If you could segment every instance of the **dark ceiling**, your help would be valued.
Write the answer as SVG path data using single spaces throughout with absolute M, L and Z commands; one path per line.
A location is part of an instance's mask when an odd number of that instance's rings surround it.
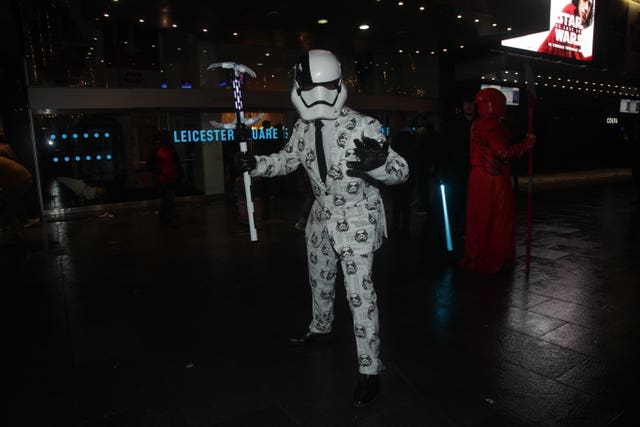
M 259 2 L 254 1 L 138 0 L 82 1 L 85 15 L 101 17 L 106 10 L 114 21 L 145 19 L 145 25 L 167 26 L 175 23 L 183 30 L 219 41 L 296 48 L 324 47 L 345 53 L 392 53 L 401 49 L 412 52 L 459 48 L 461 44 L 467 48 L 482 47 L 497 43 L 502 38 L 544 30 L 548 25 L 549 0 L 408 0 L 402 5 L 390 0 L 296 1 L 279 0 Z M 357 27 L 365 22 L 371 28 L 364 32 Z M 323 25 L 316 23 L 322 17 L 329 22 Z M 64 3 L 77 3 L 76 0 L 68 0 Z M 206 35 L 201 32 L 207 28 Z

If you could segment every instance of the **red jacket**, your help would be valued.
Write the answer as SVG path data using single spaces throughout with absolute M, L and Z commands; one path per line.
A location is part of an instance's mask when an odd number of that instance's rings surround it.
M 484 169 L 487 174 L 492 176 L 503 175 L 509 176 L 508 163 L 508 159 L 520 157 L 532 146 L 534 141 L 527 138 L 523 143 L 512 145 L 509 142 L 512 136 L 510 131 L 500 122 L 498 118 L 490 117 L 476 119 L 472 124 L 470 153 L 471 167 Z
M 175 183 L 182 175 L 182 171 L 179 156 L 172 144 L 168 143 L 160 143 L 155 153 L 155 155 L 151 160 L 152 163 L 150 167 L 154 175 L 154 179 L 159 183 Z

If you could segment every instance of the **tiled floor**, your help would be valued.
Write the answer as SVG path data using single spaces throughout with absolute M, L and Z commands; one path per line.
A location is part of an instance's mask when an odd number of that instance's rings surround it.
M 49 223 L 26 230 L 26 245 L 0 248 L 4 295 L 4 316 L 5 390 L 11 395 L 3 426 L 522 426 L 633 426 L 640 420 L 638 384 L 640 273 L 640 214 L 629 183 L 617 182 L 535 192 L 531 275 L 524 275 L 524 234 L 526 194 L 517 197 L 519 263 L 512 273 L 485 277 L 456 269 L 446 259 L 436 257 L 420 230 L 428 216 L 413 216 L 414 231 L 407 240 L 387 240 L 376 256 L 374 274 L 381 315 L 382 357 L 387 367 L 382 377 L 382 395 L 368 410 L 353 410 L 349 402 L 357 374 L 349 309 L 344 298 L 337 298 L 333 345 L 309 351 L 286 347 L 286 335 L 308 324 L 309 306 L 303 233 L 293 228 L 301 200 L 282 200 L 274 217 L 259 228 L 259 242 L 252 244 L 227 202 L 181 206 L 182 226 L 178 229 L 162 228 L 149 208 L 118 211 L 112 216 L 93 216 Z M 344 291 L 339 277 L 338 295 Z

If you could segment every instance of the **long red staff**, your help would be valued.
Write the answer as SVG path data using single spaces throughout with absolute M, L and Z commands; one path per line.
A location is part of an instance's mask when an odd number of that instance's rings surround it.
M 532 185 L 533 169 L 533 147 L 529 150 L 528 157 L 528 215 L 527 220 L 526 243 L 526 257 L 525 272 L 528 274 L 530 270 L 531 242 L 532 236 L 532 191 L 533 183 Z M 533 120 L 534 114 L 535 96 L 531 90 L 527 90 L 528 106 L 528 133 L 534 133 L 534 129 Z

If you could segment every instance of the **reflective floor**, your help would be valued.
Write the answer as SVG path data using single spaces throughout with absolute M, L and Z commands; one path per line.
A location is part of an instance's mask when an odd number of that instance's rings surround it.
M 310 309 L 303 234 L 294 228 L 302 200 L 275 200 L 272 217 L 260 223 L 259 242 L 251 244 L 245 228 L 237 222 L 232 205 L 224 201 L 180 206 L 181 226 L 177 229 L 160 226 L 152 209 L 127 210 L 50 223 L 25 230 L 25 245 L 0 247 L 5 323 L 2 351 L 11 357 L 4 367 L 10 410 L 2 414 L 4 426 L 617 426 L 636 425 L 640 420 L 638 381 L 640 273 L 640 214 L 629 182 L 549 189 L 535 193 L 531 273 L 524 274 L 526 193 L 516 197 L 518 262 L 513 272 L 488 277 L 459 270 L 426 239 L 421 229 L 430 216 L 413 215 L 413 231 L 407 239 L 388 239 L 375 257 L 374 276 L 380 307 L 382 358 L 386 365 L 380 398 L 369 408 L 354 411 L 350 405 L 357 372 L 351 320 L 340 277 L 337 286 L 335 337 L 330 346 L 309 350 L 287 348 L 286 335 L 308 324 Z

